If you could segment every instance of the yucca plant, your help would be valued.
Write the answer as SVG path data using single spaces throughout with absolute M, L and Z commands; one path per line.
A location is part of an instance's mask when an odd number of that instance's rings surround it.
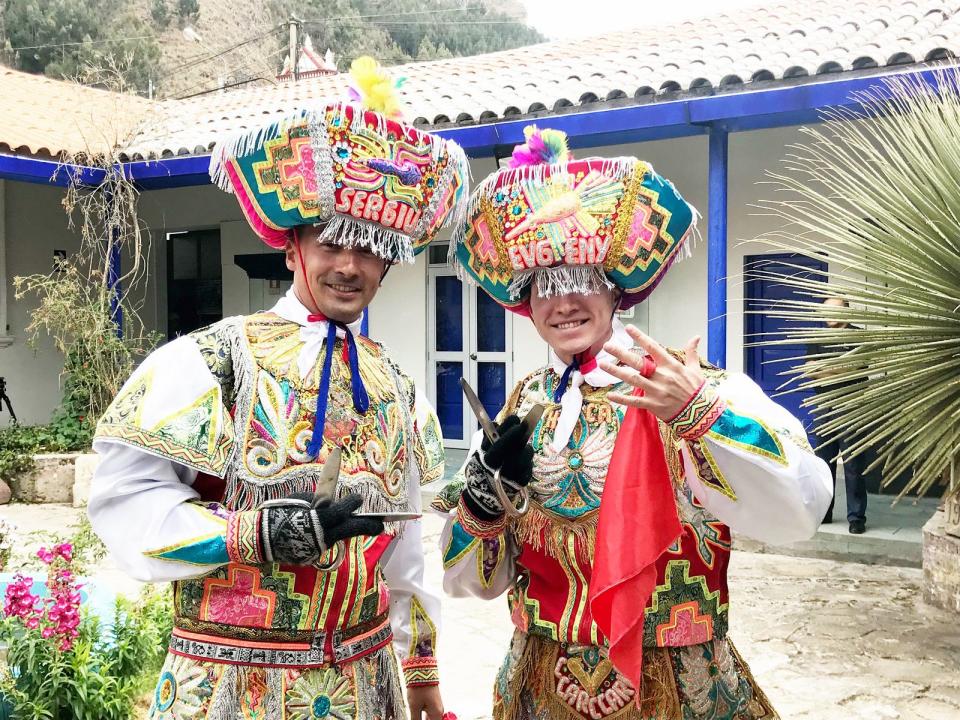
M 886 482 L 912 469 L 914 475 L 901 494 L 930 492 L 945 477 L 960 477 L 960 214 L 960 73 L 955 69 L 938 69 L 927 79 L 916 77 L 885 78 L 877 86 L 853 96 L 854 105 L 826 111 L 822 125 L 802 128 L 805 142 L 791 146 L 780 171 L 767 173 L 780 198 L 759 203 L 765 212 L 786 221 L 782 229 L 758 239 L 779 250 L 830 261 L 826 281 L 799 273 L 793 277 L 776 276 L 776 280 L 794 288 L 801 300 L 781 301 L 769 314 L 791 322 L 791 330 L 761 342 L 773 344 L 813 343 L 824 350 L 797 367 L 796 387 L 819 390 L 810 401 L 823 436 L 848 438 L 853 454 L 873 448 Z M 849 307 L 825 306 L 821 302 L 830 296 L 848 301 Z M 855 324 L 858 328 L 830 328 L 824 324 L 831 319 Z M 772 278 L 762 267 L 751 271 L 751 277 Z

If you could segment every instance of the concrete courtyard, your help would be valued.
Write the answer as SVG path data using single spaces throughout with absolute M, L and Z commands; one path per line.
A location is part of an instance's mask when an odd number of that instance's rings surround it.
M 731 636 L 784 720 L 954 720 L 960 717 L 960 624 L 957 615 L 930 607 L 922 602 L 920 569 L 859 564 L 831 560 L 736 552 L 731 567 Z M 446 600 L 440 644 L 442 688 L 446 705 L 463 720 L 489 719 L 490 689 L 511 632 L 505 601 Z M 0 517 L 15 522 L 22 531 L 63 530 L 75 523 L 82 511 L 62 505 L 13 505 L 0 507 Z M 438 547 L 441 519 L 429 515 L 425 520 L 428 580 L 439 589 L 441 572 Z M 137 592 L 138 584 L 124 577 L 107 562 L 96 573 L 96 580 L 121 593 Z

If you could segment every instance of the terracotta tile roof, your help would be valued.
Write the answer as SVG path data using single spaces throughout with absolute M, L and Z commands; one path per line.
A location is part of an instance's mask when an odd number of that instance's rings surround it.
M 746 9 L 665 27 L 629 30 L 591 38 L 549 43 L 486 55 L 399 66 L 392 71 L 407 78 L 402 94 L 410 116 L 420 124 L 438 126 L 450 123 L 469 124 L 613 101 L 644 100 L 672 93 L 747 90 L 768 83 L 824 74 L 912 64 L 960 55 L 960 5 L 946 0 L 911 0 L 885 3 L 874 0 L 807 0 Z M 204 153 L 221 133 L 253 128 L 290 110 L 344 94 L 347 79 L 342 75 L 271 87 L 260 87 L 219 93 L 162 105 L 162 132 L 154 135 L 143 133 L 128 148 L 131 157 Z
M 804 77 L 906 65 L 960 56 L 960 3 L 949 0 L 912 0 L 884 2 L 875 0 L 795 0 L 722 14 L 669 26 L 633 29 L 592 38 L 549 43 L 480 56 L 398 66 L 392 71 L 407 78 L 402 94 L 410 118 L 423 125 L 467 124 L 516 119 L 532 113 L 598 106 L 608 102 L 640 102 L 681 93 L 736 92 L 783 82 L 803 82 Z M 131 114 L 146 120 L 126 148 L 129 159 L 205 153 L 222 134 L 254 128 L 293 110 L 345 95 L 347 76 L 339 75 L 277 85 L 219 92 L 184 100 L 168 100 L 133 109 Z M 5 108 L 0 113 L 0 139 L 33 148 L 76 142 L 66 129 L 63 141 L 43 137 L 42 129 L 52 116 L 48 104 L 29 97 L 23 101 L 34 111 L 28 124 L 38 136 L 16 141 L 6 126 L 27 125 Z M 56 116 L 82 127 L 76 108 L 67 101 Z M 25 88 L 19 91 L 28 97 L 35 91 Z M 11 96 L 0 80 L 4 98 Z
M 62 152 L 78 152 L 86 150 L 100 152 L 128 141 L 138 122 L 154 103 L 143 98 L 119 94 L 13 70 L 0 66 L 0 151 L 11 151 L 19 154 L 58 158 Z

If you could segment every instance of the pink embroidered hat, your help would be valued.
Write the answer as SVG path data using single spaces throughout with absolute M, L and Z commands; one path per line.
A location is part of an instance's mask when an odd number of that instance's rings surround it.
M 515 148 L 510 166 L 487 177 L 472 195 L 464 224 L 459 226 L 449 257 L 460 275 L 476 282 L 500 305 L 525 315 L 532 281 L 536 280 L 540 295 L 597 292 L 601 286 L 621 289 L 620 308 L 628 308 L 644 300 L 662 279 L 672 263 L 687 251 L 695 228 L 696 212 L 683 198 L 670 181 L 657 174 L 649 164 L 633 157 L 571 159 L 564 132 L 526 127 L 526 143 Z
M 428 134 L 400 121 L 394 83 L 372 58 L 360 58 L 353 63 L 352 102 L 333 102 L 316 109 L 305 110 L 216 144 L 212 154 L 209 171 L 214 184 L 235 194 L 253 231 L 271 247 L 283 248 L 297 225 L 324 225 L 320 241 L 367 248 L 390 262 L 412 262 L 415 255 L 425 248 L 441 227 L 460 218 L 465 209 L 469 174 L 467 160 L 461 148 L 453 142 Z

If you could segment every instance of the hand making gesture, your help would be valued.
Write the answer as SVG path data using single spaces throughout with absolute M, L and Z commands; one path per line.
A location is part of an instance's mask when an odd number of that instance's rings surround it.
M 697 349 L 701 337 L 696 336 L 687 343 L 683 362 L 670 355 L 662 346 L 640 330 L 632 326 L 627 326 L 627 331 L 638 346 L 647 352 L 646 357 L 609 342 L 603 348 L 619 360 L 621 366 L 603 360 L 598 364 L 605 371 L 641 390 L 643 395 L 610 392 L 608 396 L 609 401 L 632 407 L 649 410 L 661 420 L 670 421 L 680 413 L 705 382 L 705 377 L 701 369 Z

